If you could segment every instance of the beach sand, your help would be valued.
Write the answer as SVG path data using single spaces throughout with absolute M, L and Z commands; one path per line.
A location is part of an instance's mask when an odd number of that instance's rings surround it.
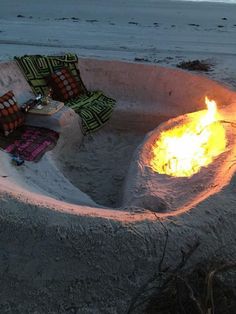
M 1 4 L 0 19 L 1 23 L 0 36 L 0 45 L 1 49 L 0 58 L 4 60 L 11 58 L 15 55 L 30 54 L 48 54 L 63 53 L 70 50 L 81 56 L 111 59 L 128 60 L 132 61 L 136 58 L 169 66 L 174 66 L 182 60 L 195 59 L 207 59 L 214 64 L 213 70 L 209 75 L 213 78 L 224 82 L 235 88 L 236 84 L 235 70 L 236 66 L 235 58 L 236 52 L 236 5 L 220 3 L 207 3 L 142 0 L 117 1 L 101 0 L 73 0 L 41 1 L 11 0 Z
M 197 74 L 205 75 L 226 85 L 232 89 L 236 90 L 236 5 L 187 2 L 140 0 L 60 0 L 53 1 L 43 0 L 39 1 L 27 0 L 9 0 L 1 4 L 0 17 L 0 60 L 5 61 L 11 59 L 16 55 L 31 54 L 62 54 L 66 52 L 74 52 L 81 56 L 101 59 L 133 61 L 141 63 L 153 63 L 169 67 L 175 67 L 179 62 L 197 59 L 207 61 L 211 66 L 211 71 Z M 105 129 L 86 137 L 81 146 L 77 142 L 79 155 L 57 156 L 55 171 L 60 171 L 69 179 L 71 183 L 90 195 L 93 200 L 104 207 L 120 207 L 121 190 L 134 151 L 143 138 L 145 134 L 132 132 L 123 136 L 122 132 L 110 131 L 109 124 Z M 40 292 L 44 305 L 38 305 L 41 314 L 46 309 L 54 310 L 53 306 L 58 303 L 53 299 L 51 304 L 46 304 L 55 291 L 54 297 L 58 295 L 57 290 L 53 290 L 58 284 L 58 291 L 62 290 L 62 301 L 57 300 L 61 307 L 57 313 L 76 313 L 76 307 L 66 310 L 66 304 L 74 304 L 71 300 L 65 300 L 64 286 L 61 282 Z M 45 172 L 45 178 L 50 177 L 54 168 L 46 169 L 52 165 L 46 163 L 41 168 L 29 163 L 26 168 L 27 176 L 27 184 L 32 190 L 37 192 L 37 181 L 42 168 Z M 6 308 L 26 311 L 30 298 L 20 304 L 22 295 L 19 290 L 13 298 L 15 304 L 10 304 L 10 293 L 6 290 L 3 298 L 4 302 L 2 309 L 7 313 Z M 73 189 L 69 186 L 62 196 L 59 184 L 55 179 L 53 189 L 58 185 L 58 195 L 54 195 L 57 200 L 71 201 L 74 195 L 68 195 Z M 123 313 L 115 307 L 105 312 L 97 308 L 87 312 L 83 311 L 77 313 Z M 68 286 L 70 296 L 79 295 L 80 291 L 77 287 L 76 281 L 74 286 Z M 46 186 L 42 179 L 40 183 L 50 196 L 51 185 Z M 89 222 L 84 220 L 84 224 L 88 231 L 88 240 L 90 235 Z M 90 310 L 93 306 L 92 296 L 87 303 Z M 58 234 L 63 239 L 63 230 L 58 228 Z M 34 303 L 31 308 L 32 312 L 38 309 Z M 45 243 L 54 237 L 48 234 Z M 76 249 L 77 242 L 73 242 L 72 250 Z M 42 267 L 39 260 L 39 272 L 43 273 Z M 85 274 L 89 268 L 87 264 L 84 266 Z M 96 274 L 100 274 L 100 270 L 92 269 Z M 78 284 L 86 287 L 86 281 Z M 128 274 L 132 283 L 131 269 Z M 92 278 L 95 282 L 99 282 L 99 278 Z M 83 223 L 80 231 L 83 237 Z M 77 255 L 75 261 L 77 262 L 81 255 Z M 120 308 L 125 309 L 120 300 Z M 88 251 L 88 260 L 92 254 Z M 72 258 L 70 267 L 74 267 Z M 42 228 L 42 239 L 45 232 Z M 16 175 L 13 168 L 12 176 Z M 113 248 L 111 244 L 109 255 Z M 85 292 L 84 300 L 88 297 Z M 122 290 L 118 291 L 122 297 Z M 33 300 L 38 299 L 35 294 Z M 139 250 L 138 246 L 132 249 Z M 101 303 L 106 304 L 106 299 Z

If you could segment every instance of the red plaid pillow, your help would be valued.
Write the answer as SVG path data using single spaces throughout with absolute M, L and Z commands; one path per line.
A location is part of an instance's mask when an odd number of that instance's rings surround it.
M 24 116 L 20 110 L 17 104 L 16 100 L 12 91 L 8 91 L 7 93 L 0 97 L 0 127 L 3 131 L 5 136 L 12 132 L 18 127 L 22 125 L 24 121 Z
M 84 93 L 84 87 L 79 85 L 78 81 L 75 78 L 67 68 L 62 68 L 62 69 L 55 71 L 50 77 L 48 81 L 48 82 L 52 89 L 52 98 L 59 101 L 65 102 L 78 96 Z

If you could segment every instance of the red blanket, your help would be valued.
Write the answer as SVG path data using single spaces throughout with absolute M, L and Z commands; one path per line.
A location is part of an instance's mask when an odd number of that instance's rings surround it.
M 45 153 L 45 152 L 54 148 L 56 144 L 59 137 L 58 133 L 52 130 L 44 128 L 35 127 L 27 126 L 23 126 L 14 131 L 13 133 L 6 137 L 2 135 L 0 137 L 0 147 L 8 153 L 18 156 L 28 161 L 38 161 Z

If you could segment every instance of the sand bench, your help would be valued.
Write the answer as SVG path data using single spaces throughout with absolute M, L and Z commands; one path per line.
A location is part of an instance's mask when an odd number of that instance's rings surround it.
M 0 85 L 1 95 L 10 90 L 14 90 L 13 91 L 19 104 L 21 105 L 28 100 L 35 97 L 30 87 L 19 68 L 15 61 L 5 63 L 1 63 L 0 68 L 1 68 L 0 79 Z M 69 124 L 71 119 L 71 115 L 72 115 L 74 111 L 67 107 L 64 107 L 56 113 L 50 116 L 44 116 L 27 113 L 26 118 L 26 124 L 35 126 L 44 127 L 49 127 L 54 130 L 60 132 L 62 128 Z
M 205 109 L 204 99 L 204 95 L 208 95 L 211 99 L 217 99 L 218 103 L 224 106 L 234 101 L 234 94 L 219 84 L 202 76 L 192 75 L 191 73 L 179 70 L 162 67 L 155 65 L 114 61 L 107 61 L 88 59 L 80 59 L 79 64 L 80 72 L 83 80 L 88 90 L 101 90 L 108 96 L 113 98 L 117 101 L 117 105 L 114 109 L 111 124 L 123 129 L 128 128 L 150 130 L 154 129 L 159 123 L 173 117 L 186 113 L 193 112 L 198 110 Z
M 80 59 L 79 66 L 82 78 L 88 90 L 101 90 L 107 95 L 117 100 L 118 104 L 113 115 L 112 124 L 118 125 L 119 121 L 123 122 L 121 128 L 131 128 L 138 129 L 143 127 L 148 130 L 154 129 L 160 121 L 165 121 L 170 118 L 186 113 L 191 112 L 205 108 L 203 96 L 207 94 L 211 98 L 216 98 L 221 105 L 225 105 L 232 102 L 234 98 L 231 92 L 218 84 L 203 77 L 199 78 L 198 76 L 172 69 L 170 74 L 170 70 L 166 68 L 141 64 L 107 61 L 88 59 Z M 9 90 L 13 90 L 20 105 L 29 99 L 34 97 L 31 89 L 17 65 L 14 61 L 5 63 L 1 63 L 0 84 L 1 93 L 3 94 Z M 26 124 L 45 127 L 49 127 L 55 130 L 59 131 L 70 122 L 71 110 L 67 107 L 50 116 L 44 116 L 27 114 Z

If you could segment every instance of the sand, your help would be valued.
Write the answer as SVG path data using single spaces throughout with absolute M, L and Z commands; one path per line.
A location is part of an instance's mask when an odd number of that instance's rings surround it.
M 0 57 L 4 60 L 8 59 L 17 54 L 34 53 L 59 53 L 72 50 L 82 56 L 110 59 L 135 60 L 133 58 L 143 58 L 148 61 L 170 66 L 175 66 L 178 62 L 188 59 L 210 59 L 215 65 L 210 76 L 235 86 L 235 64 L 234 60 L 236 48 L 236 6 L 222 3 L 206 3 L 141 0 L 118 1 L 98 0 L 87 1 L 83 0 L 79 1 L 71 0 L 67 1 L 59 0 L 54 4 L 45 0 L 39 2 L 10 0 L 1 4 L 0 17 L 1 21 L 0 38 L 1 52 Z
M 69 156 L 62 158 L 59 156 L 56 163 L 61 172 L 70 180 L 70 182 L 84 192 L 90 195 L 93 200 L 98 204 L 106 207 L 119 208 L 121 205 L 123 186 L 124 182 L 134 151 L 142 141 L 144 136 L 133 132 L 120 132 L 116 130 L 102 130 L 84 138 L 83 143 L 74 148 L 73 153 Z
M 150 212 L 138 207 L 124 206 L 122 196 L 125 180 L 132 161 L 136 160 L 133 153 L 151 127 L 160 122 L 155 117 L 173 109 L 170 102 L 164 109 L 150 116 L 153 103 L 143 106 L 145 98 L 134 90 L 128 95 L 132 85 L 138 84 L 136 91 L 140 91 L 143 85 L 147 86 L 150 78 L 142 64 L 156 64 L 174 68 L 177 63 L 191 59 L 203 59 L 212 64 L 212 71 L 202 74 L 234 89 L 236 85 L 236 18 L 236 6 L 219 4 L 140 0 L 120 1 L 97 0 L 89 1 L 57 0 L 56 5 L 47 1 L 13 1 L 1 3 L 0 60 L 11 60 L 14 55 L 31 54 L 52 54 L 72 51 L 83 57 L 93 57 L 99 59 L 137 61 L 141 66 L 133 82 L 126 79 L 126 84 L 122 84 L 126 65 L 119 64 L 121 76 L 117 75 L 117 84 L 112 91 L 115 96 L 134 97 L 134 104 L 123 99 L 119 100 L 119 121 L 123 121 L 124 129 L 112 130 L 117 121 L 113 119 L 105 129 L 82 140 L 78 124 L 61 137 L 61 141 L 55 151 L 48 153 L 38 165 L 27 163 L 25 168 L 13 168 L 6 155 L 1 152 L 1 174 L 8 178 L 1 177 L 1 241 L 1 263 L 2 291 L 0 312 L 5 313 L 114 313 L 125 314 L 132 299 L 138 290 L 156 271 L 162 255 L 166 235 L 162 222 Z M 189 269 L 209 258 L 230 261 L 235 259 L 235 176 L 231 184 L 209 198 L 194 206 L 193 210 L 182 215 L 163 220 L 169 233 L 168 248 L 164 262 L 165 266 L 174 266 L 181 258 L 181 250 L 187 250 L 190 245 L 199 240 L 200 246 L 190 264 Z M 178 77 L 173 74 L 171 84 L 177 84 L 181 99 L 185 100 L 186 107 L 178 107 L 172 116 L 200 109 L 200 94 L 209 90 L 224 102 L 234 99 L 232 92 L 216 88 L 207 80 L 203 83 L 193 78 L 189 79 L 192 89 L 196 85 L 196 93 L 192 95 L 196 102 L 196 109 L 192 98 L 187 108 L 187 98 L 181 94 Z M 107 87 L 109 78 L 102 80 L 114 66 L 110 66 L 99 75 L 99 66 L 93 63 L 98 77 L 91 80 L 86 74 L 86 61 L 82 65 L 82 74 L 88 87 L 95 86 L 109 93 Z M 127 112 L 136 106 L 142 121 L 129 119 Z M 151 96 L 161 107 L 162 99 L 149 90 Z M 78 141 L 72 142 L 72 132 L 77 133 Z M 10 83 L 1 81 L 3 92 Z M 20 84 L 17 91 L 20 96 Z

